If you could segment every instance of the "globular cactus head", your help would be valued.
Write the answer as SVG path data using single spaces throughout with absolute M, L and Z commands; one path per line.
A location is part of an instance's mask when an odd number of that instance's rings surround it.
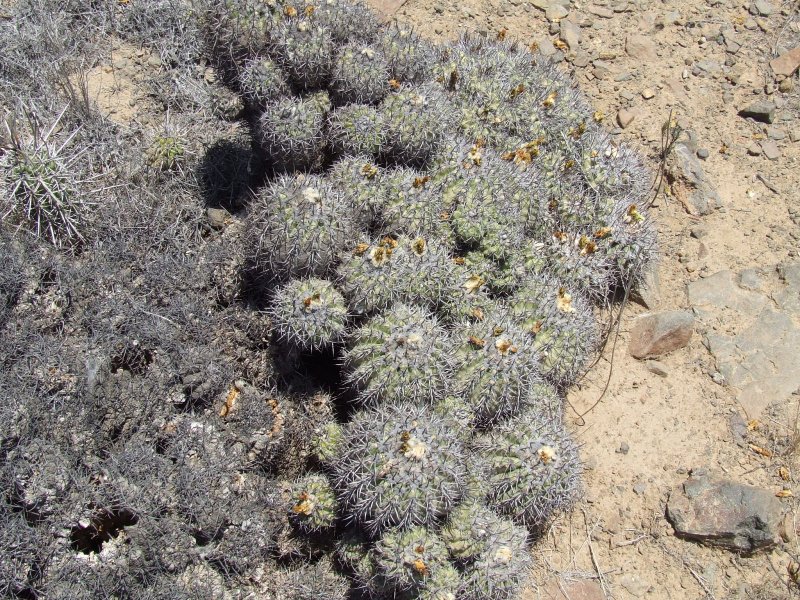
M 540 276 L 530 276 L 508 301 L 514 320 L 525 330 L 534 336 L 534 346 L 540 354 L 540 371 L 545 378 L 561 386 L 571 385 L 582 372 L 589 357 L 593 355 L 598 343 L 597 326 L 591 306 L 578 289 L 569 289 L 556 279 Z
M 425 173 L 406 167 L 396 167 L 384 170 L 379 181 L 381 188 L 380 204 L 376 204 L 376 214 L 373 230 L 382 235 L 418 235 L 436 240 L 449 246 L 454 246 L 455 242 L 448 222 L 450 217 L 441 200 L 440 189 Z
M 316 20 L 328 30 L 334 41 L 340 44 L 350 41 L 358 41 L 364 43 L 368 43 L 372 41 L 380 30 L 380 25 L 374 12 L 360 0 L 326 0 L 317 6 L 313 14 Z
M 540 532 L 555 512 L 567 508 L 573 504 L 580 490 L 580 466 L 577 446 L 571 439 L 560 420 L 543 417 L 538 411 L 534 410 L 522 414 L 506 423 L 500 425 L 476 440 L 472 448 L 482 456 L 483 467 L 482 474 L 488 485 L 488 502 L 493 507 L 536 533 Z
M 320 24 L 312 14 L 307 16 L 306 12 L 287 17 L 276 29 L 271 37 L 269 52 L 271 57 L 284 71 L 293 85 L 302 90 L 310 90 L 324 88 L 329 81 L 334 58 L 334 42 L 327 28 Z
M 380 105 L 386 129 L 386 140 L 381 153 L 383 160 L 403 165 L 422 167 L 429 163 L 440 148 L 452 122 L 452 111 L 443 92 L 431 84 L 401 85 L 397 91 L 388 95 Z
M 332 420 L 325 423 L 315 430 L 314 434 L 311 440 L 311 448 L 314 459 L 321 465 L 327 469 L 330 469 L 337 459 L 342 449 L 343 437 L 343 427 L 337 422 Z
M 501 312 L 486 314 L 483 320 L 462 324 L 454 329 L 458 345 L 456 357 L 458 364 L 455 374 L 455 385 L 473 411 L 475 426 L 485 428 L 519 414 L 529 404 L 532 386 L 540 382 L 539 367 L 540 356 L 534 345 L 534 336 L 517 326 L 508 315 Z
M 311 474 L 301 478 L 293 483 L 291 493 L 291 506 L 289 510 L 290 521 L 299 530 L 304 533 L 314 533 L 329 529 L 335 526 L 337 517 L 337 502 L 335 494 L 326 476 L 318 474 Z
M 262 189 L 251 208 L 250 219 L 250 263 L 256 277 L 272 280 L 277 280 L 307 276 L 323 276 L 332 270 L 339 254 L 347 243 L 356 236 L 356 227 L 351 218 L 352 210 L 340 193 L 325 180 L 314 175 L 281 176 Z
M 382 169 L 376 164 L 371 156 L 345 156 L 334 163 L 328 175 L 329 179 L 337 190 L 345 197 L 347 202 L 354 208 L 354 214 L 360 226 L 365 230 L 370 229 L 376 218 L 377 211 L 383 204 Z
M 416 303 L 434 310 L 442 303 L 447 293 L 455 283 L 453 275 L 456 266 L 445 247 L 429 238 L 421 236 L 385 236 L 371 243 L 359 241 L 349 253 L 344 255 L 338 270 L 338 284 L 349 303 L 351 311 L 357 314 L 368 314 L 387 307 L 396 302 Z
M 339 49 L 333 64 L 330 86 L 332 98 L 339 104 L 357 103 L 362 104 L 375 104 L 381 101 L 389 90 L 389 71 L 387 62 L 379 48 L 361 43 L 349 43 Z
M 313 351 L 332 347 L 344 339 L 348 315 L 344 298 L 329 281 L 315 278 L 292 280 L 276 291 L 270 311 L 276 333 L 291 345 L 303 351 Z
M 282 97 L 291 95 L 291 90 L 281 69 L 269 57 L 258 56 L 245 60 L 239 75 L 239 89 L 246 102 L 253 108 L 264 110 L 270 102 Z
M 376 544 L 373 552 L 378 586 L 393 597 L 409 598 L 442 599 L 448 598 L 455 600 L 460 584 L 459 573 L 449 561 L 447 547 L 435 533 L 423 527 L 417 526 L 406 529 L 400 528 L 387 531 Z
M 384 136 L 382 118 L 379 112 L 372 106 L 357 104 L 353 104 L 333 110 L 328 119 L 327 139 L 331 151 L 337 156 L 360 156 L 369 157 L 367 162 L 373 160 L 378 154 L 384 142 Z
M 388 310 L 372 318 L 354 333 L 344 358 L 348 383 L 359 391 L 359 401 L 366 404 L 376 404 L 382 402 L 396 403 L 404 400 L 414 403 L 432 404 L 447 394 L 452 368 L 452 353 L 449 336 L 433 316 L 424 309 L 403 304 L 397 304 Z
M 532 557 L 527 546 L 528 533 L 526 529 L 501 516 L 480 502 L 471 500 L 462 503 L 451 512 L 439 535 L 445 543 L 452 559 L 462 566 L 462 579 L 459 596 L 471 600 L 513 598 L 528 575 Z
M 420 83 L 429 78 L 437 57 L 437 50 L 430 44 L 424 40 L 407 24 L 394 23 L 379 33 L 376 43 L 387 59 L 391 78 L 398 83 Z
M 393 526 L 429 525 L 444 517 L 461 496 L 466 476 L 462 442 L 451 433 L 452 421 L 439 417 L 427 406 L 397 402 L 359 411 L 345 428 L 345 444 L 340 458 L 334 466 L 333 482 L 347 519 L 362 527 L 371 536 Z
M 304 99 L 285 97 L 268 103 L 259 120 L 257 138 L 261 148 L 274 168 L 279 171 L 308 170 L 319 166 L 323 157 L 325 110 L 314 98 Z

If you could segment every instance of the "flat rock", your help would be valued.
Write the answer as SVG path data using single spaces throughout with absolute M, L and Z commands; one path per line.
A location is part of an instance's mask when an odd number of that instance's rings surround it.
M 757 314 L 769 301 L 762 295 L 752 291 L 741 289 L 737 281 L 737 276 L 733 271 L 723 270 L 703 279 L 699 279 L 689 283 L 687 287 L 689 302 L 693 307 L 716 309 L 732 309 L 748 314 Z
M 636 113 L 633 109 L 623 108 L 618 111 L 617 116 L 617 121 L 620 126 L 624 129 L 630 126 L 630 125 L 636 117 Z
M 560 33 L 559 37 L 569 46 L 570 50 L 577 51 L 582 38 L 580 27 L 571 21 L 565 19 L 560 21 Z
M 631 35 L 626 39 L 625 48 L 626 53 L 632 58 L 642 61 L 653 61 L 657 60 L 657 48 L 655 42 L 650 37 L 642 35 Z
M 772 124 L 775 118 L 776 105 L 772 102 L 768 101 L 758 101 L 739 111 L 739 115 L 746 118 L 752 118 L 757 121 Z
M 781 154 L 780 150 L 777 144 L 773 140 L 761 142 L 761 148 L 763 153 L 766 158 L 772 161 L 778 160 L 780 158 Z
M 700 161 L 691 147 L 685 143 L 677 143 L 668 157 L 666 168 L 666 175 L 674 194 L 680 199 L 697 215 L 702 216 L 710 214 L 716 209 L 722 206 L 722 200 L 716 188 L 708 178 Z
M 751 553 L 777 545 L 784 510 L 781 501 L 770 491 L 725 480 L 707 476 L 692 477 L 672 491 L 667 502 L 666 515 L 675 530 L 675 536 L 720 547 L 736 552 Z
M 553 22 L 557 22 L 567 17 L 570 11 L 565 7 L 559 4 L 555 3 L 551 3 L 545 11 L 545 15 L 548 21 Z
M 779 56 L 770 61 L 770 66 L 773 72 L 777 76 L 781 76 L 790 77 L 800 66 L 800 45 Z
M 606 7 L 590 5 L 586 10 L 591 14 L 602 18 L 609 19 L 613 18 L 614 14 L 614 11 Z
M 750 4 L 749 13 L 755 16 L 768 16 L 772 15 L 775 11 L 775 7 L 769 2 L 765 0 L 756 0 Z
M 634 323 L 629 344 L 629 351 L 632 356 L 639 359 L 656 357 L 683 347 L 688 343 L 692 336 L 694 327 L 694 317 L 691 312 L 678 310 L 651 314 L 639 317 Z

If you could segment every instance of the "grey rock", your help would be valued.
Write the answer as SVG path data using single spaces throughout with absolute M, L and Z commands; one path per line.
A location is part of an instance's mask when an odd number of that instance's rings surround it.
M 796 142 L 800 141 L 800 127 L 797 128 L 792 130 L 791 130 L 789 134 L 790 141 L 795 142 Z
M 701 239 L 709 234 L 706 228 L 698 225 L 691 228 L 690 233 L 691 237 L 697 239 Z
M 779 530 L 784 510 L 781 502 L 769 491 L 727 480 L 717 479 L 709 475 L 701 476 L 694 475 L 671 492 L 667 505 L 666 514 L 678 537 L 724 548 L 735 552 L 750 553 L 770 548 L 779 542 Z
M 647 488 L 647 484 L 643 482 L 638 482 L 640 483 L 636 483 L 633 487 L 633 491 L 638 495 L 643 495 L 645 492 Z
M 764 155 L 768 160 L 774 161 L 780 158 L 781 152 L 779 148 L 775 142 L 772 140 L 761 142 L 761 148 Z
M 708 149 L 704 148 L 699 148 L 696 153 L 697 157 L 703 160 L 707 159 L 708 158 L 710 154 Z
M 630 448 L 629 444 L 625 441 L 623 441 L 615 452 L 619 454 L 627 455 L 630 449 Z
M 722 206 L 722 201 L 715 187 L 708 179 L 700 162 L 691 146 L 685 143 L 677 143 L 668 157 L 666 174 L 674 192 L 686 202 L 696 214 L 701 216 L 710 214 L 716 209 Z
M 560 4 L 552 3 L 546 8 L 545 15 L 548 21 L 555 22 L 559 21 L 567 17 L 569 13 L 568 9 Z
M 603 18 L 607 19 L 611 19 L 614 15 L 614 11 L 608 8 L 600 6 L 588 6 L 587 11 L 591 14 Z
M 643 270 L 641 277 L 637 282 L 631 293 L 631 299 L 650 310 L 657 309 L 661 301 L 661 282 L 657 264 L 654 262 L 646 266 Z
M 703 279 L 690 282 L 687 287 L 689 302 L 693 307 L 707 307 L 717 309 L 733 309 L 748 314 L 757 314 L 767 303 L 767 299 L 760 294 L 741 289 L 737 283 L 737 277 L 735 273 L 729 270 L 723 270 Z
M 655 42 L 648 36 L 638 34 L 629 36 L 626 40 L 625 48 L 626 52 L 631 58 L 636 59 L 641 62 L 652 61 L 657 60 L 657 48 Z
M 580 27 L 571 21 L 565 19 L 560 21 L 560 39 L 564 41 L 569 46 L 570 50 L 577 51 L 582 38 Z
M 769 101 L 758 101 L 751 104 L 745 108 L 739 111 L 739 115 L 746 118 L 752 118 L 757 121 L 772 124 L 775 118 L 776 104 Z
M 749 268 L 751 269 L 746 269 L 741 272 L 740 271 L 738 284 L 742 289 L 754 291 L 762 291 L 764 287 L 764 282 L 755 268 Z
M 760 156 L 762 151 L 761 146 L 756 142 L 750 142 L 747 147 L 747 151 L 748 155 L 753 156 Z
M 531 4 L 535 7 L 541 10 L 545 11 L 550 5 L 550 0 L 531 0 Z
M 770 139 L 779 141 L 784 139 L 787 137 L 785 131 L 776 127 L 771 126 L 767 128 L 767 132 L 766 130 L 767 135 Z
M 729 428 L 734 441 L 739 447 L 743 448 L 747 447 L 747 440 L 748 430 L 746 422 L 738 412 L 731 415 L 729 419 Z
M 623 108 L 618 111 L 617 116 L 617 121 L 620 126 L 624 129 L 628 127 L 636 117 L 636 114 L 634 110 L 626 108 Z
M 658 376 L 663 377 L 667 377 L 669 373 L 668 369 L 664 364 L 659 361 L 655 360 L 650 360 L 646 362 L 646 367 L 648 371 Z
M 770 3 L 765 0 L 756 0 L 751 3 L 749 10 L 750 14 L 757 16 L 768 16 L 772 15 L 775 11 L 775 7 Z
M 632 356 L 638 359 L 649 358 L 659 356 L 683 347 L 687 345 L 693 334 L 694 324 L 694 315 L 689 311 L 683 311 L 678 310 L 640 316 L 634 323 L 629 344 L 629 351 Z

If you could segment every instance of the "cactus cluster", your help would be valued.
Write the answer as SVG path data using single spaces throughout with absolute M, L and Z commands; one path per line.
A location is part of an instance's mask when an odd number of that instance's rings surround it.
M 655 253 L 655 233 L 647 212 L 646 170 L 634 152 L 613 143 L 570 80 L 538 53 L 509 40 L 468 35 L 437 48 L 400 22 L 385 26 L 357 0 L 333 0 L 297 5 L 287 0 L 202 0 L 196 13 L 210 60 L 240 108 L 202 126 L 156 136 L 139 157 L 152 184 L 171 204 L 161 205 L 147 189 L 147 210 L 115 211 L 99 206 L 108 232 L 101 246 L 125 268 L 102 273 L 81 288 L 104 291 L 91 299 L 75 284 L 76 303 L 46 327 L 8 342 L 10 381 L 28 364 L 50 406 L 73 406 L 93 427 L 77 435 L 92 457 L 74 457 L 48 441 L 8 442 L 10 462 L 0 455 L 0 477 L 17 509 L 52 526 L 76 499 L 96 512 L 75 516 L 74 544 L 89 549 L 99 531 L 120 533 L 98 560 L 52 566 L 65 597 L 96 583 L 107 597 L 136 597 L 125 585 L 149 587 L 154 597 L 169 597 L 168 576 L 174 576 L 176 595 L 226 597 L 227 587 L 276 584 L 280 598 L 345 598 L 351 588 L 379 599 L 477 600 L 513 598 L 523 586 L 533 561 L 533 545 L 554 515 L 570 506 L 581 492 L 578 449 L 563 421 L 563 397 L 599 350 L 598 313 L 617 291 L 635 282 Z M 0 210 L 59 246 L 78 241 L 94 207 L 81 194 L 69 166 L 81 157 L 57 123 L 29 147 L 16 142 L 0 159 L 4 187 Z M 56 311 L 56 267 L 29 286 L 26 270 L 9 263 L 10 275 L 0 278 L 0 320 L 31 310 L 31 296 Z M 63 361 L 30 358 L 32 340 L 56 353 L 58 335 L 74 335 L 81 350 L 80 364 L 54 382 Z M 0 580 L 33 579 L 35 544 L 31 537 L 0 571 Z M 84 355 L 96 347 L 109 350 L 108 368 L 84 377 Z M 93 565 L 117 557 L 137 576 L 116 576 Z M 186 189 L 204 194 L 188 207 L 175 198 Z M 210 124 L 224 132 L 208 143 L 201 130 Z M 16 530 L 21 520 L 1 509 L 0 519 Z M 147 239 L 162 223 L 171 235 Z M 197 166 L 191 160 L 203 144 L 207 150 Z M 75 269 L 105 258 L 84 256 Z
M 574 502 L 580 486 L 577 450 L 562 422 L 562 393 L 579 378 L 598 346 L 597 305 L 609 301 L 613 290 L 634 280 L 654 251 L 654 235 L 645 210 L 644 171 L 635 154 L 611 144 L 589 107 L 550 63 L 512 42 L 468 37 L 436 49 L 397 23 L 372 34 L 334 29 L 336 3 L 299 15 L 290 10 L 275 28 L 269 54 L 301 97 L 278 93 L 259 118 L 260 146 L 279 175 L 267 181 L 248 211 L 251 265 L 262 279 L 279 283 L 268 308 L 277 337 L 304 351 L 333 350 L 342 368 L 341 381 L 353 414 L 343 424 L 332 421 L 320 427 L 310 444 L 319 470 L 296 482 L 289 516 L 300 534 L 342 531 L 336 549 L 338 563 L 368 595 L 378 598 L 512 598 L 524 581 L 531 562 L 529 544 L 556 512 Z

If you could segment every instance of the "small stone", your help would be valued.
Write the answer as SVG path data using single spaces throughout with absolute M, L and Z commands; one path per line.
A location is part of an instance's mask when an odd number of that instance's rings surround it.
M 706 228 L 698 225 L 691 228 L 690 233 L 691 237 L 697 239 L 701 239 L 706 236 L 708 232 Z
M 704 160 L 708 158 L 710 154 L 708 149 L 704 148 L 699 148 L 696 153 L 697 157 Z
M 773 140 L 778 140 L 778 141 L 782 140 L 786 138 L 786 134 L 783 130 L 776 127 L 771 126 L 767 128 L 766 133 L 768 137 Z
M 676 310 L 650 314 L 639 317 L 634 323 L 629 344 L 629 352 L 634 358 L 641 359 L 659 356 L 681 348 L 687 345 L 693 334 L 694 324 L 694 315 L 688 311 Z
M 794 78 L 788 77 L 779 82 L 778 89 L 781 93 L 789 93 L 793 91 L 794 87 Z
M 636 114 L 632 109 L 624 108 L 619 110 L 617 114 L 617 121 L 620 126 L 625 129 L 630 125 L 635 118 Z
M 531 4 L 535 7 L 539 9 L 544 11 L 548 8 L 550 4 L 550 0 L 531 0 Z
M 642 97 L 646 100 L 652 99 L 655 96 L 655 92 L 650 88 L 645 88 L 641 93 Z
M 545 15 L 548 21 L 553 22 L 558 22 L 568 16 L 569 10 L 565 7 L 559 4 L 554 3 L 548 6 L 545 12 Z
M 578 52 L 573 60 L 572 64 L 576 67 L 580 68 L 584 68 L 588 65 L 590 61 L 590 57 L 588 53 L 584 51 L 578 51 Z
M 794 129 L 789 132 L 789 138 L 793 143 L 796 142 L 800 141 L 800 127 Z
M 778 160 L 780 158 L 781 154 L 780 150 L 777 145 L 774 141 L 766 141 L 761 143 L 761 146 L 764 156 L 768 159 L 772 161 Z
M 660 377 L 668 377 L 669 372 L 664 364 L 659 361 L 655 360 L 648 360 L 645 365 L 649 372 L 656 375 Z
M 756 142 L 750 142 L 747 147 L 747 153 L 751 156 L 761 156 L 761 146 Z
M 545 38 L 538 43 L 538 48 L 539 52 L 542 56 L 549 57 L 553 56 L 557 50 L 553 44 L 550 39 Z
M 758 16 L 769 16 L 773 14 L 775 10 L 774 6 L 765 0 L 757 0 L 751 3 L 749 11 L 751 15 Z
M 611 10 L 605 7 L 597 6 L 588 6 L 587 11 L 591 14 L 603 18 L 608 19 L 613 18 L 614 14 L 613 10 Z
M 693 471 L 690 478 L 671 492 L 666 506 L 666 516 L 675 529 L 675 536 L 724 548 L 736 552 L 750 553 L 772 547 L 779 542 L 779 530 L 783 517 L 783 505 L 771 491 L 699 474 Z
M 647 488 L 647 484 L 642 482 L 638 482 L 640 483 L 636 483 L 633 487 L 633 491 L 638 495 L 643 495 L 645 492 Z
M 694 210 L 694 214 L 703 216 L 711 213 L 722 206 L 722 199 L 714 186 L 706 175 L 702 165 L 696 156 L 694 148 L 691 144 L 680 142 L 675 145 L 668 158 L 667 165 L 667 170 L 673 181 L 673 193 L 683 202 Z
M 582 38 L 580 28 L 574 23 L 568 20 L 560 20 L 560 39 L 564 41 L 569 46 L 570 50 L 577 51 L 580 42 Z
M 629 444 L 625 441 L 623 441 L 615 452 L 619 454 L 627 455 L 629 452 L 630 448 Z
M 768 101 L 758 101 L 739 111 L 739 115 L 746 118 L 752 118 L 757 121 L 771 124 L 775 118 L 776 105 L 772 102 Z
M 654 61 L 658 58 L 657 53 L 657 48 L 655 43 L 650 37 L 642 35 L 631 35 L 626 40 L 625 48 L 626 52 L 630 57 L 639 60 L 641 63 Z

